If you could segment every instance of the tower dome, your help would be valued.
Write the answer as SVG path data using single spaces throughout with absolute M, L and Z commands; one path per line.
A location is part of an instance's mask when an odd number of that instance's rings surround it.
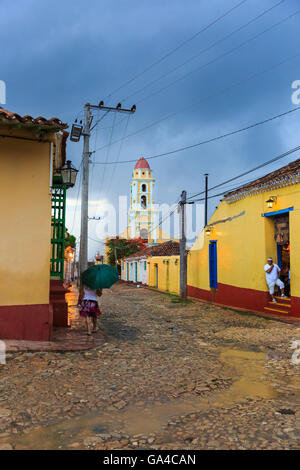
M 142 157 L 137 161 L 137 162 L 134 168 L 135 169 L 150 169 L 150 167 L 146 159 Z

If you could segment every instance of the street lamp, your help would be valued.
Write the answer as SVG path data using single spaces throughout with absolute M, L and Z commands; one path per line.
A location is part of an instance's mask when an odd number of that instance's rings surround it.
M 72 164 L 70 160 L 67 160 L 65 165 L 61 168 L 61 174 L 63 182 L 68 188 L 73 187 L 75 184 L 78 171 Z
M 274 203 L 276 203 L 277 198 L 276 196 L 272 196 L 266 201 L 268 208 L 272 208 Z
M 205 231 L 207 237 L 210 237 L 211 231 L 212 230 L 210 226 L 206 226 Z

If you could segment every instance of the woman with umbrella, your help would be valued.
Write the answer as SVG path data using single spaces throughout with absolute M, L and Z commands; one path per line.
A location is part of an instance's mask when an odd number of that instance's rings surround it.
M 91 289 L 87 286 L 83 285 L 80 290 L 79 298 L 80 310 L 80 316 L 85 318 L 87 330 L 87 334 L 91 336 L 91 325 L 90 321 L 92 318 L 93 326 L 92 332 L 97 332 L 97 319 L 101 314 L 101 312 L 98 303 L 98 299 L 102 294 L 102 289 L 95 290 Z
M 90 266 L 86 271 L 82 273 L 81 283 L 82 287 L 81 287 L 78 301 L 80 305 L 80 316 L 85 317 L 87 329 L 87 334 L 91 336 L 91 327 L 90 320 L 92 317 L 93 327 L 92 331 L 93 333 L 97 331 L 97 319 L 101 314 L 98 303 L 98 299 L 102 294 L 102 289 L 111 287 L 119 279 L 117 270 L 110 266 L 103 264 Z

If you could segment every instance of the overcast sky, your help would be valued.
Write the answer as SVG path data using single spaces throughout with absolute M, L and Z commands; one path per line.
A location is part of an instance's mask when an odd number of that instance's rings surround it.
M 296 107 L 291 100 L 291 83 L 300 78 L 300 48 L 299 37 L 300 13 L 271 28 L 300 9 L 300 0 L 247 0 L 222 19 L 201 33 L 195 34 L 239 4 L 242 0 L 90 0 L 84 1 L 64 0 L 48 2 L 33 0 L 10 2 L 0 0 L 1 79 L 7 83 L 7 109 L 32 116 L 58 117 L 71 126 L 75 118 L 82 119 L 84 102 L 97 104 L 102 98 L 107 105 L 115 106 L 119 101 L 125 106 L 137 105 L 136 113 L 128 119 L 125 115 L 109 115 L 102 120 L 91 138 L 91 150 L 100 149 L 91 157 L 95 161 L 119 161 L 154 155 L 199 142 L 248 125 Z M 179 198 L 182 188 L 190 195 L 203 189 L 205 173 L 209 173 L 210 186 L 220 183 L 299 144 L 299 116 L 296 112 L 283 118 L 228 138 L 169 156 L 149 161 L 156 179 L 155 201 L 171 204 Z M 118 195 L 127 195 L 134 163 L 91 167 L 90 216 L 98 215 L 102 211 L 98 201 L 105 200 L 117 205 Z M 80 206 L 74 214 L 78 191 L 77 186 L 68 192 L 68 209 L 67 224 L 78 237 Z M 79 168 L 81 160 L 82 143 L 67 143 L 68 158 Z M 253 174 L 253 178 L 273 170 L 299 157 L 296 153 Z M 227 53 L 270 27 L 271 29 L 233 52 Z M 90 238 L 96 238 L 96 222 L 90 222 Z M 90 239 L 90 258 L 100 245 Z M 210 215 L 219 201 L 214 198 L 210 203 Z M 121 143 L 108 144 L 127 136 Z M 165 59 L 159 60 L 185 42 Z M 244 26 L 260 14 L 258 19 Z

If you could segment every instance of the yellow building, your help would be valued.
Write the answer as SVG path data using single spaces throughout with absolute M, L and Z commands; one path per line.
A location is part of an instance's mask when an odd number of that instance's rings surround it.
M 153 246 L 149 246 L 138 252 L 122 259 L 121 264 L 121 279 L 128 282 L 147 285 L 169 293 L 179 294 L 179 243 L 174 241 L 170 241 Z
M 300 316 L 300 236 L 300 158 L 282 168 L 239 188 L 225 195 L 210 220 L 208 225 L 199 235 L 188 255 L 188 295 L 220 304 L 258 311 L 282 315 Z M 266 282 L 264 269 L 269 256 L 282 268 L 281 273 L 285 276 L 284 280 L 287 288 L 290 269 L 290 299 L 277 299 L 277 304 L 271 303 Z
M 152 244 L 161 243 L 170 239 L 170 235 L 164 234 L 159 224 L 159 214 L 154 199 L 154 194 L 155 180 L 152 175 L 152 171 L 149 164 L 145 158 L 140 158 L 135 165 L 132 176 L 130 194 L 130 206 L 128 218 L 128 226 L 124 232 L 120 234 L 120 238 L 129 239 L 139 237 L 146 240 Z
M 51 212 L 53 174 L 63 165 L 65 156 L 62 149 L 65 144 L 65 136 L 62 131 L 67 125 L 55 118 L 49 120 L 39 117 L 35 119 L 30 116 L 21 116 L 0 108 L 0 176 L 1 232 L 0 255 L 1 262 L 0 275 L 0 339 L 50 340 L 53 321 L 53 310 L 50 300 Z

